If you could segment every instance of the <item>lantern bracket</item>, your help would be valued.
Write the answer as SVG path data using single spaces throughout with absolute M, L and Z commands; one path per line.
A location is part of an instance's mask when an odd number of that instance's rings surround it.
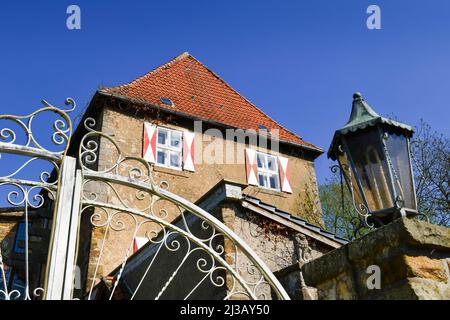
M 366 205 L 362 203 L 357 204 L 353 189 L 353 185 L 351 173 L 351 170 L 349 166 L 345 164 L 339 164 L 335 165 L 330 168 L 333 174 L 338 172 L 345 177 L 347 175 L 343 172 L 347 172 L 348 176 L 348 183 L 350 187 L 350 193 L 351 197 L 352 205 L 354 209 L 358 214 L 360 222 L 360 226 L 356 228 L 355 233 L 363 227 L 371 229 L 375 229 L 376 222 L 379 226 L 383 225 L 382 221 L 372 215 L 370 211 Z M 352 222 L 355 226 L 357 224 Z

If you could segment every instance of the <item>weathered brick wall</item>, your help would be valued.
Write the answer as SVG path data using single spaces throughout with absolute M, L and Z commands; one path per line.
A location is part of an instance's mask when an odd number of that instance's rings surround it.
M 316 247 L 313 241 L 298 233 L 266 218 L 242 209 L 235 212 L 236 213 L 232 227 L 236 234 L 249 245 L 274 273 L 275 272 L 299 261 L 303 253 L 302 248 L 308 247 L 310 258 L 316 258 L 322 255 L 321 249 Z
M 306 260 L 315 259 L 330 251 L 329 247 L 319 243 L 313 239 L 290 229 L 259 215 L 252 213 L 233 202 L 227 202 L 220 205 L 220 214 L 222 221 L 246 243 L 262 260 L 268 266 L 270 270 L 276 274 L 285 269 L 293 265 L 303 264 Z M 238 257 L 239 262 L 238 267 L 239 272 L 252 282 L 258 281 L 260 275 L 257 271 L 253 279 L 249 272 L 248 266 L 252 265 L 248 259 L 239 252 Z M 232 265 L 235 263 L 235 248 L 231 243 L 225 242 L 225 247 L 227 262 Z M 269 287 L 264 287 L 257 293 L 264 294 L 268 297 L 272 295 Z M 294 292 L 300 288 L 299 284 L 297 287 L 291 290 L 285 287 L 292 298 L 296 298 Z M 294 274 L 293 281 L 299 282 L 298 274 Z M 230 276 L 228 279 L 230 288 L 232 281 Z

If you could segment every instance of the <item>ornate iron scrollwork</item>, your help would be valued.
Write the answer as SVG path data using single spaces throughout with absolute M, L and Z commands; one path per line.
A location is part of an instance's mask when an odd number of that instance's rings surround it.
M 57 108 L 46 101 L 42 101 L 43 107 L 26 116 L 0 115 L 2 122 L 9 122 L 8 127 L 0 128 L 0 161 L 6 161 L 1 156 L 7 154 L 20 156 L 19 165 L 0 177 L 0 187 L 6 189 L 6 198 L 1 200 L 19 211 L 23 213 L 24 229 L 23 268 L 23 291 L 8 289 L 7 278 L 7 268 L 4 257 L 0 250 L 0 277 L 2 285 L 0 289 L 0 297 L 7 300 L 14 299 L 30 300 L 43 297 L 44 289 L 39 286 L 31 287 L 30 272 L 29 249 L 30 237 L 29 233 L 30 223 L 30 211 L 35 211 L 44 207 L 50 199 L 56 199 L 58 191 L 58 178 L 61 165 L 72 135 L 72 123 L 69 115 L 76 107 L 75 101 L 68 97 L 64 104 L 72 106 L 68 109 Z M 54 121 L 50 135 L 53 148 L 45 147 L 36 135 L 33 125 L 37 117 L 46 113 L 56 114 L 59 118 Z M 37 178 L 20 178 L 22 173 L 39 161 L 43 161 L 51 168 L 41 172 Z M 18 140 L 21 134 L 25 138 L 23 143 Z M 12 129 L 12 125 L 18 126 L 18 130 Z M 3 168 L 9 168 L 3 164 Z M 56 178 L 51 179 L 52 175 Z
M 341 177 L 342 204 L 344 207 L 343 184 L 343 176 L 347 174 L 352 204 L 354 209 L 357 213 L 359 217 L 359 223 L 352 223 L 355 227 L 354 233 L 357 234 L 361 228 L 366 227 L 364 228 L 375 229 L 375 222 L 370 222 L 373 217 L 370 212 L 366 205 L 362 203 L 357 203 L 355 197 L 353 184 L 352 179 L 352 173 L 350 167 L 345 164 L 341 165 L 333 165 L 331 168 L 332 173 L 339 173 Z

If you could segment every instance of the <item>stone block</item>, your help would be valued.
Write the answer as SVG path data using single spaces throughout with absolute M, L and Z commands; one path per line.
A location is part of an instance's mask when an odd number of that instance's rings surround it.
M 449 299 L 450 281 L 449 277 L 450 245 L 450 228 L 434 225 L 426 222 L 403 218 L 395 221 L 317 259 L 307 263 L 301 268 L 307 285 L 317 287 L 319 299 Z M 367 269 L 370 265 L 379 267 L 380 289 L 371 288 L 367 284 L 367 280 L 374 274 Z

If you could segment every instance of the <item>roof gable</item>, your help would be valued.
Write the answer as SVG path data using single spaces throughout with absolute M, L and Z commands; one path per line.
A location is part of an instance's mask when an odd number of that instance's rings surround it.
M 313 149 L 319 152 L 323 150 L 305 141 L 297 135 L 286 129 L 276 122 L 236 91 L 218 76 L 189 54 L 185 52 L 178 57 L 129 83 L 119 86 L 103 88 L 100 92 L 116 95 L 192 116 L 207 121 L 219 122 L 231 127 L 243 129 L 252 129 L 258 131 L 262 124 L 270 130 L 279 130 L 279 140 L 285 141 Z M 161 97 L 173 100 L 174 106 L 165 105 L 161 101 Z

